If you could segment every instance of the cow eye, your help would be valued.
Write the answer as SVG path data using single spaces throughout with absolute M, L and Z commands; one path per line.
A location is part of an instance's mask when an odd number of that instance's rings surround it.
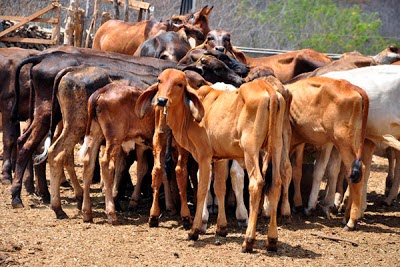
M 160 56 L 160 59 L 164 60 L 168 60 L 168 55 L 164 54 L 165 55 Z
M 157 83 L 161 83 L 160 79 L 157 79 Z
M 209 41 L 213 41 L 214 39 L 214 37 L 207 37 L 208 42 Z
M 180 83 L 179 82 L 178 87 L 182 88 L 184 86 L 182 85 L 184 84 Z

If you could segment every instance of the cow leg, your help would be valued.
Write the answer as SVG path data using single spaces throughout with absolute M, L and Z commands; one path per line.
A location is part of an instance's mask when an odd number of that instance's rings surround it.
M 227 233 L 227 223 L 225 209 L 226 182 L 228 175 L 228 160 L 223 160 L 214 162 L 214 168 L 215 172 L 214 181 L 214 191 L 218 201 L 218 209 L 217 226 L 216 235 L 226 237 Z
M 134 188 L 134 190 L 131 196 L 131 199 L 129 203 L 129 208 L 136 208 L 139 204 L 141 193 L 141 188 L 143 180 L 148 170 L 148 163 L 145 154 L 146 148 L 142 146 L 136 144 L 135 148 L 136 152 L 137 170 L 137 179 L 136 184 Z
M 153 196 L 153 200 L 150 212 L 149 223 L 149 227 L 157 227 L 159 223 L 158 219 L 161 213 L 159 205 L 159 192 L 161 185 L 163 181 L 163 177 L 167 176 L 165 168 L 163 168 L 165 161 L 165 154 L 161 142 L 163 141 L 159 134 L 155 133 L 153 139 L 153 146 L 154 164 L 152 172 L 152 182 Z
M 11 192 L 12 196 L 12 201 L 11 203 L 13 208 L 19 208 L 23 207 L 23 205 L 20 196 L 21 193 L 23 176 L 27 165 L 32 156 L 34 151 L 38 146 L 45 136 L 49 128 L 49 126 L 45 123 L 46 121 L 45 119 L 39 126 L 37 121 L 33 121 L 31 125 L 28 129 L 18 140 L 17 149 L 18 153 L 16 163 L 15 176 L 12 182 Z
M 282 155 L 281 167 L 282 191 L 282 195 L 281 200 L 282 198 L 281 209 L 281 215 L 284 220 L 288 223 L 292 222 L 291 221 L 291 212 L 289 200 L 289 188 L 292 177 L 292 167 L 288 156 L 288 153 Z
M 3 138 L 3 162 L 2 169 L 1 184 L 11 184 L 12 178 L 13 160 L 16 158 L 12 156 L 16 151 L 16 141 L 18 137 L 20 124 L 15 122 L 15 124 L 11 122 L 9 117 L 3 109 L 2 116 Z
M 244 203 L 243 195 L 244 183 L 244 171 L 243 169 L 236 160 L 233 160 L 232 165 L 230 169 L 230 173 L 233 191 L 234 191 L 236 199 L 236 210 L 235 212 L 236 218 L 238 222 L 239 227 L 243 227 L 247 226 L 248 222 L 248 213 Z
M 64 176 L 64 167 L 66 168 L 73 186 L 78 208 L 81 209 L 83 197 L 83 190 L 77 178 L 74 167 L 74 158 L 73 154 L 75 145 L 79 140 L 77 136 L 69 130 L 71 128 L 67 125 L 64 125 L 63 131 L 57 140 L 55 140 L 48 150 L 48 159 L 51 177 L 50 181 L 51 193 L 51 206 L 58 219 L 68 218 L 61 206 L 60 195 L 60 189 L 61 181 Z
M 23 183 L 27 193 L 30 194 L 36 193 L 35 192 L 34 179 L 33 166 L 32 161 L 29 161 L 23 177 Z
M 112 189 L 115 173 L 115 169 L 116 161 L 119 155 L 121 149 L 120 145 L 109 143 L 107 142 L 105 152 L 103 156 L 100 161 L 102 172 L 102 176 L 104 184 L 105 201 L 105 205 L 106 209 L 105 210 L 109 223 L 114 225 L 119 223 L 115 211 L 115 207 Z
M 195 217 L 193 222 L 193 226 L 188 235 L 188 240 L 197 240 L 200 232 L 202 228 L 202 216 L 205 203 L 206 196 L 209 188 L 210 180 L 210 166 L 211 158 L 200 158 L 196 160 L 198 160 L 199 164 L 199 178 L 197 196 L 197 201 Z
M 328 166 L 328 184 L 326 190 L 326 194 L 323 202 L 322 203 L 322 208 L 327 218 L 331 218 L 330 214 L 330 210 L 333 205 L 334 205 L 334 201 L 336 190 L 336 186 L 341 164 L 341 158 L 337 149 L 335 148 L 334 148 L 331 153 Z
M 92 182 L 93 178 L 96 161 L 98 157 L 101 144 L 104 138 L 100 128 L 95 126 L 99 124 L 92 123 L 90 138 L 85 137 L 85 142 L 88 142 L 88 149 L 86 155 L 84 155 L 83 166 L 83 183 L 84 181 L 83 193 L 82 216 L 84 222 L 92 222 L 93 219 L 90 196 L 90 186 Z
M 317 158 L 314 169 L 313 176 L 313 182 L 307 208 L 305 210 L 305 214 L 310 216 L 312 209 L 313 211 L 316 207 L 318 199 L 318 196 L 320 189 L 321 182 L 324 175 L 327 164 L 329 160 L 333 145 L 332 143 L 328 143 L 322 150 L 319 157 Z
M 294 194 L 293 198 L 294 204 L 294 211 L 302 210 L 303 204 L 301 192 L 302 165 L 303 163 L 304 151 L 305 143 L 303 143 L 295 147 L 294 151 L 295 155 L 295 159 L 293 164 L 292 167 L 292 172 L 293 178 L 292 176 L 294 187 Z
M 370 169 L 371 167 L 373 154 L 376 146 L 373 142 L 365 138 L 364 145 L 363 153 L 362 157 L 362 161 L 365 166 L 365 171 L 363 172 L 364 180 L 363 186 L 362 189 L 362 206 L 361 210 L 360 217 L 362 217 L 364 212 L 367 208 L 367 196 L 368 182 L 370 175 Z M 347 207 L 349 203 L 347 203 L 346 207 Z
M 44 162 L 33 166 L 34 173 L 35 179 L 35 193 L 39 196 L 41 197 L 42 201 L 46 204 L 50 204 L 50 194 L 47 183 L 46 176 L 46 162 Z
M 204 204 L 202 214 L 202 226 L 201 231 L 204 235 L 206 232 L 207 226 L 209 218 L 209 212 L 210 214 L 208 207 L 213 204 L 213 199 L 211 194 L 211 190 L 212 172 L 213 170 L 210 169 L 210 177 L 209 181 L 208 186 L 205 203 Z M 210 167 L 211 169 L 211 166 Z
M 189 155 L 189 152 L 179 146 L 178 147 L 178 158 L 175 170 L 177 183 L 178 184 L 181 206 L 180 213 L 184 228 L 188 230 L 191 227 L 192 221 L 189 208 L 187 202 L 187 192 L 188 174 L 187 167 Z
M 394 179 L 395 175 L 395 149 L 390 147 L 388 147 L 385 151 L 386 156 L 388 160 L 388 176 L 386 177 L 385 186 L 385 196 L 388 196 L 393 184 Z
M 400 181 L 400 153 L 398 150 L 392 149 L 393 150 L 394 150 L 396 162 L 395 167 L 393 179 L 393 181 L 391 185 L 390 190 L 385 200 L 384 199 L 384 204 L 390 206 L 397 197 L 399 191 Z
M 343 163 L 341 163 L 340 170 L 339 174 L 338 175 L 336 187 L 336 191 L 334 199 L 334 209 L 338 211 L 339 212 L 341 208 L 341 204 L 344 197 L 344 181 L 346 173 L 346 171 Z
M 362 211 L 363 187 L 365 183 L 366 172 L 364 162 L 361 171 L 361 176 L 360 180 L 356 182 L 351 182 L 350 178 L 352 171 L 352 166 L 356 158 L 356 152 L 349 148 L 353 147 L 348 143 L 346 144 L 346 140 L 339 140 L 340 143 L 337 146 L 341 155 L 343 163 L 346 169 L 346 173 L 348 178 L 349 196 L 346 208 L 344 219 L 346 223 L 344 230 L 354 230 L 358 219 L 361 217 Z M 364 144 L 364 152 L 366 151 L 366 147 Z M 343 144 L 343 146 L 340 145 Z

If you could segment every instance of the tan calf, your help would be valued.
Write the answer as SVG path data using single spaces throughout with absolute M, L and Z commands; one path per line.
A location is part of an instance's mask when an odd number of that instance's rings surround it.
M 268 238 L 267 249 L 273 251 L 278 250 L 276 245 L 278 236 L 276 218 L 277 206 L 281 191 L 281 175 L 279 170 L 282 150 L 282 133 L 283 115 L 285 111 L 285 99 L 266 81 L 259 80 L 243 84 L 237 91 L 229 92 L 215 90 L 208 86 L 204 86 L 195 91 L 187 87 L 185 74 L 179 70 L 169 69 L 161 73 L 158 78 L 158 82 L 146 90 L 139 98 L 135 108 L 141 118 L 150 110 L 152 105 L 157 105 L 165 110 L 166 123 L 171 128 L 176 142 L 190 152 L 199 164 L 199 183 L 197 197 L 197 206 L 193 226 L 187 237 L 191 240 L 197 240 L 202 226 L 202 214 L 210 177 L 210 164 L 213 160 L 215 170 L 219 170 L 220 159 L 234 159 L 247 169 L 249 176 L 250 208 L 249 221 L 244 241 L 242 247 L 243 252 L 252 251 L 255 239 L 257 218 L 264 182 L 263 176 L 270 160 L 273 168 L 272 183 L 267 191 L 270 205 L 270 223 L 268 229 Z M 219 212 L 217 222 L 217 234 L 226 235 L 227 223 L 224 210 L 225 180 L 217 173 L 214 184 L 219 206 Z M 227 168 L 221 168 L 222 174 Z

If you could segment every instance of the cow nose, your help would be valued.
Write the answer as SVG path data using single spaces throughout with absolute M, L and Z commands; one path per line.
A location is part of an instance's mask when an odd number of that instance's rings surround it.
M 157 100 L 157 105 L 163 107 L 165 107 L 167 103 L 167 99 L 162 97 L 158 97 Z
M 222 46 L 216 46 L 215 49 L 216 50 L 223 53 L 225 52 L 225 48 Z

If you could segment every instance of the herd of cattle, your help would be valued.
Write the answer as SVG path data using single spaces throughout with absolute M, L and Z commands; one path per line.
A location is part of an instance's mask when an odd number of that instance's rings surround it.
M 68 173 L 84 222 L 93 220 L 89 190 L 98 156 L 105 198 L 105 210 L 109 223 L 118 223 L 114 200 L 125 164 L 125 157 L 132 150 L 136 152 L 137 180 L 129 205 L 134 208 L 139 203 L 142 180 L 151 167 L 153 198 L 148 225 L 157 227 L 160 214 L 159 193 L 163 184 L 167 210 L 174 210 L 167 168 L 169 161 L 173 162 L 180 200 L 180 214 L 184 227 L 190 230 L 188 239 L 197 240 L 200 233 L 206 231 L 211 179 L 219 205 L 216 235 L 227 236 L 227 223 L 225 212 L 226 180 L 230 172 L 237 203 L 236 216 L 240 223 L 248 225 L 241 251 L 252 252 L 255 239 L 257 218 L 260 212 L 269 217 L 267 250 L 277 251 L 277 214 L 290 219 L 291 211 L 303 207 L 300 185 L 305 147 L 313 146 L 321 151 L 314 164 L 312 189 L 305 212 L 309 213 L 316 207 L 321 180 L 327 171 L 328 187 L 325 199 L 321 203 L 327 215 L 332 207 L 344 206 L 345 230 L 353 230 L 366 208 L 367 185 L 374 148 L 387 149 L 390 164 L 385 203 L 391 205 L 398 195 L 400 180 L 400 116 L 400 50 L 391 45 L 375 56 L 365 56 L 355 52 L 346 53 L 336 61 L 310 48 L 267 57 L 250 58 L 233 46 L 228 31 L 209 29 L 208 17 L 213 8 L 206 6 L 195 13 L 160 22 L 153 20 L 132 23 L 110 20 L 101 26 L 94 37 L 93 49 L 59 46 L 42 52 L 15 48 L 0 48 L 1 104 L 4 152 L 1 182 L 11 183 L 12 207 L 17 208 L 23 205 L 20 196 L 23 183 L 27 192 L 40 194 L 44 202 L 49 202 L 58 219 L 68 218 L 61 205 L 60 186 L 66 182 L 64 168 Z M 83 159 L 83 189 L 74 170 L 74 147 L 83 140 L 80 154 Z M 196 192 L 196 211 L 193 221 L 186 201 L 189 176 Z M 244 205 L 243 194 L 245 170 L 249 178 L 249 213 Z M 289 185 L 293 181 L 295 187 L 292 207 L 289 201 Z M 154 166 L 150 166 L 144 152 L 153 150 Z M 50 193 L 47 186 L 45 172 L 47 160 L 50 171 Z M 28 121 L 21 136 L 19 121 Z M 348 182 L 347 193 L 342 192 L 344 176 Z

